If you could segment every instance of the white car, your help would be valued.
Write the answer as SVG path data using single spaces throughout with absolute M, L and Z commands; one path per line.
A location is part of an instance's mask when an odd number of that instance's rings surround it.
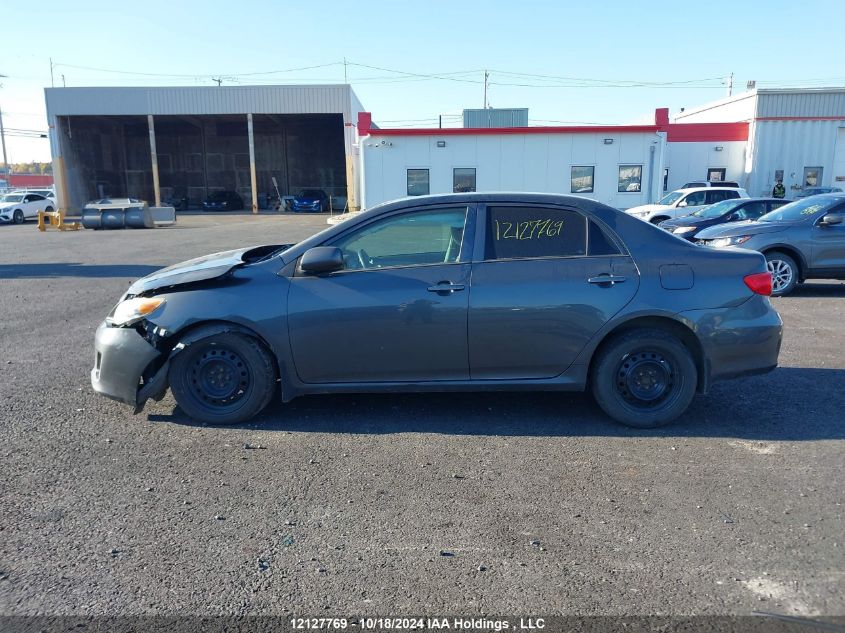
M 655 204 L 649 204 L 631 208 L 626 210 L 627 213 L 645 221 L 657 224 L 666 220 L 686 216 L 703 207 L 725 200 L 750 197 L 745 189 L 730 187 L 697 187 L 695 188 L 679 189 L 668 194 Z
M 29 192 L 14 192 L 0 196 L 0 222 L 5 223 L 13 222 L 16 224 L 21 224 L 27 219 L 36 218 L 39 210 L 50 212 L 55 209 L 55 202 L 41 194 Z

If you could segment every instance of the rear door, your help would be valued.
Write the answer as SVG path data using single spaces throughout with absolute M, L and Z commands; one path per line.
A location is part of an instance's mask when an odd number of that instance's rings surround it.
M 610 233 L 574 208 L 540 205 L 491 203 L 480 210 L 469 302 L 469 363 L 472 380 L 553 378 L 565 371 L 596 332 L 634 297 L 639 283 L 638 272 L 631 259 Z

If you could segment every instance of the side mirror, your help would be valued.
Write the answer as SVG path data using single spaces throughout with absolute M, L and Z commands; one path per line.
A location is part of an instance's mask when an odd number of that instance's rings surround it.
M 682 200 L 684 201 L 679 202 L 677 206 L 680 208 L 681 207 L 687 207 L 688 205 L 688 204 L 686 200 Z
M 828 226 L 841 224 L 843 220 L 843 213 L 831 213 L 824 216 L 821 220 L 820 224 L 824 226 Z
M 344 261 L 342 251 L 336 247 L 324 247 L 313 247 L 304 253 L 300 261 L 300 270 L 307 273 L 316 274 L 330 272 L 342 269 L 344 266 Z

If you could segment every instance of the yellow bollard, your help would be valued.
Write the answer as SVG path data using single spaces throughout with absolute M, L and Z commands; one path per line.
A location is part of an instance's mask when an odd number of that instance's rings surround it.
M 42 232 L 46 231 L 47 227 L 51 226 L 61 231 L 74 230 L 78 230 L 81 225 L 77 222 L 64 222 L 65 211 L 63 210 L 48 212 L 37 210 L 38 226 L 38 230 Z

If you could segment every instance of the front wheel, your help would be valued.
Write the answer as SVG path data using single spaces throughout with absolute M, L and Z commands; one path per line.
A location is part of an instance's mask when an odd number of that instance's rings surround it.
M 235 333 L 224 333 L 210 336 L 190 344 L 174 356 L 168 373 L 171 390 L 178 404 L 188 416 L 197 421 L 219 425 L 237 424 L 246 421 L 261 412 L 271 400 L 275 390 L 276 380 L 275 368 L 271 354 L 262 344 L 252 337 Z
M 636 428 L 654 428 L 668 424 L 685 412 L 694 397 L 697 383 L 697 369 L 691 353 L 684 344 L 673 335 L 657 329 L 636 329 L 615 337 L 602 348 L 595 361 L 591 375 L 592 392 L 598 404 L 610 417 L 624 425 Z
M 766 253 L 767 267 L 772 276 L 772 296 L 785 296 L 793 291 L 798 282 L 798 267 L 794 259 L 785 253 L 774 251 L 775 252 Z
M 13 216 L 13 222 L 16 224 L 21 224 L 24 222 L 25 218 L 22 210 L 19 209 L 14 211 Z
M 53 207 L 49 206 L 45 209 L 46 214 L 47 213 L 51 213 L 54 211 Z

